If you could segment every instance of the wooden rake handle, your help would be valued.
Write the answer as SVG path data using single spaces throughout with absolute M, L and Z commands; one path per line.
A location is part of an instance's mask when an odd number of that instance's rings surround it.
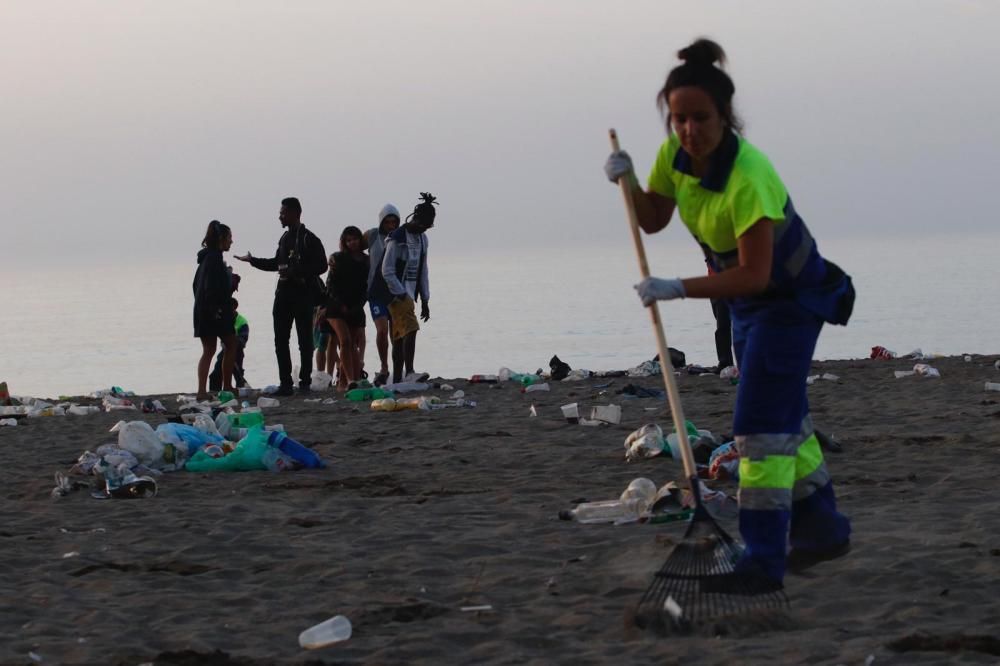
M 658 303 L 655 302 L 648 307 L 655 333 L 662 374 L 677 435 L 685 473 L 689 480 L 692 492 L 697 494 L 696 481 L 697 474 L 695 463 L 688 439 L 684 415 L 669 353 L 668 346 L 658 308 Z M 618 182 L 625 203 L 632 236 L 642 278 L 648 278 L 650 274 L 642 239 L 632 191 L 626 178 L 622 177 Z M 613 152 L 618 152 L 620 148 L 615 129 L 609 129 L 609 136 Z

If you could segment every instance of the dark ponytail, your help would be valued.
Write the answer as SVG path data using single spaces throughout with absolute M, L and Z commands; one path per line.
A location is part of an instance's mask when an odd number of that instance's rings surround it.
M 232 234 L 228 225 L 223 224 L 217 220 L 213 220 L 209 224 L 204 238 L 202 244 L 202 248 L 219 249 L 222 239 Z
M 678 88 L 692 86 L 699 87 L 711 97 L 726 126 L 737 133 L 742 132 L 743 124 L 734 111 L 732 101 L 735 91 L 735 86 L 731 78 L 721 67 L 726 61 L 725 53 L 719 44 L 706 38 L 699 38 L 687 47 L 679 51 L 677 56 L 684 63 L 671 70 L 663 87 L 657 97 L 657 103 L 660 110 L 666 118 L 668 133 L 672 132 L 669 105 L 669 97 L 672 91 Z
M 433 226 L 437 210 L 433 207 L 438 204 L 436 198 L 431 193 L 421 192 L 420 195 L 422 202 L 417 205 L 412 213 L 407 218 L 407 222 L 411 221 L 420 224 L 429 228 Z

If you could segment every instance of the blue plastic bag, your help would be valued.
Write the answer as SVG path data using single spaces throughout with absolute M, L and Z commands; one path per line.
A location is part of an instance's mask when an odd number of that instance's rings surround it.
M 191 425 L 170 422 L 159 425 L 156 429 L 156 434 L 166 433 L 170 436 L 167 441 L 171 441 L 175 438 L 186 444 L 188 448 L 189 455 L 193 455 L 196 451 L 207 444 L 214 443 L 220 443 L 224 440 L 221 436 L 207 433 Z

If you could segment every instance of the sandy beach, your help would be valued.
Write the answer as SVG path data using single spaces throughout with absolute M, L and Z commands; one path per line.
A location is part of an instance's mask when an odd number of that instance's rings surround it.
M 384 413 L 342 399 L 329 406 L 293 397 L 266 411 L 268 423 L 282 423 L 289 434 L 324 457 L 330 466 L 319 471 L 164 474 L 155 499 L 97 501 L 84 491 L 53 499 L 53 473 L 67 470 L 83 451 L 114 440 L 108 429 L 121 418 L 163 423 L 164 416 L 124 412 L 30 419 L 0 430 L 0 447 L 5 457 L 0 594 L 0 663 L 104 664 L 675 663 L 890 664 L 997 663 L 1000 658 L 998 581 L 1000 568 L 996 469 L 1000 469 L 1000 393 L 984 392 L 984 381 L 1000 381 L 994 356 L 974 356 L 970 363 L 959 357 L 930 360 L 942 376 L 894 378 L 893 370 L 911 370 L 913 360 L 815 362 L 814 373 L 835 373 L 836 381 L 819 380 L 809 390 L 815 424 L 841 442 L 844 452 L 826 454 L 843 509 L 854 521 L 853 551 L 847 556 L 785 579 L 794 627 L 753 636 L 655 636 L 629 626 L 628 613 L 684 529 L 682 524 L 585 525 L 557 519 L 578 500 L 615 499 L 634 477 L 649 477 L 659 485 L 684 477 L 678 462 L 663 456 L 626 465 L 622 441 L 628 433 L 651 420 L 670 426 L 665 399 L 624 399 L 614 392 L 629 383 L 662 389 L 661 379 L 604 379 L 553 383 L 551 392 L 523 393 L 511 383 L 492 386 L 444 379 L 479 404 L 476 408 Z M 736 388 L 723 379 L 685 375 L 678 377 L 687 417 L 701 428 L 728 434 Z M 349 617 L 355 630 L 350 640 L 315 652 L 298 647 L 299 632 L 338 613 Z M 558 406 L 575 400 L 583 407 L 616 403 L 624 410 L 621 424 L 589 428 L 564 422 Z M 710 482 L 710 486 L 735 493 L 735 482 Z M 155 396 L 174 409 L 175 395 Z

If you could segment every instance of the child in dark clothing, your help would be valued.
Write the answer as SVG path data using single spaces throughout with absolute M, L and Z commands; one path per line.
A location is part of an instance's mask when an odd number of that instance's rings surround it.
M 249 339 L 249 326 L 248 321 L 238 310 L 238 301 L 233 297 L 232 306 L 235 318 L 234 323 L 235 335 L 237 348 L 233 368 L 233 377 L 236 387 L 241 388 L 247 386 L 243 364 L 246 346 Z M 216 358 L 216 362 L 209 379 L 210 390 L 217 391 L 222 388 L 222 369 L 226 347 L 223 343 L 222 348 Z

